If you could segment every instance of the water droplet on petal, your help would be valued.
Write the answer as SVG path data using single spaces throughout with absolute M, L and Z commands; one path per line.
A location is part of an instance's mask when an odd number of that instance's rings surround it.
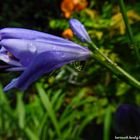
M 56 47 L 54 45 L 52 48 L 53 51 L 56 51 Z
M 61 53 L 61 57 L 63 60 L 66 56 L 66 54 L 65 53 Z
M 32 42 L 31 41 L 28 45 L 28 48 L 31 53 L 35 53 L 37 50 L 35 46 L 35 44 L 34 46 Z

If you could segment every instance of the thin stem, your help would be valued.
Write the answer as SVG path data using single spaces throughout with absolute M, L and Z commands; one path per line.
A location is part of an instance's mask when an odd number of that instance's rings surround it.
M 90 42 L 90 48 L 93 52 L 93 53 L 92 57 L 98 61 L 113 72 L 114 74 L 122 78 L 130 84 L 139 89 L 140 89 L 140 82 L 137 80 L 132 76 L 120 67 L 110 59 L 101 52 L 99 50 L 96 45 L 92 42 L 91 44 Z
M 135 42 L 131 28 L 129 23 L 127 15 L 127 11 L 125 7 L 124 1 L 122 0 L 118 0 L 120 7 L 121 12 L 123 17 L 123 19 L 125 23 L 126 29 L 128 33 L 129 39 L 133 46 L 131 47 L 133 47 L 138 60 L 140 62 L 139 50 L 135 43 Z

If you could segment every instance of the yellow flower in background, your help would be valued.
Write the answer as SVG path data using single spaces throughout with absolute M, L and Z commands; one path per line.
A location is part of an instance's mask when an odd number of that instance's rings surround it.
M 129 10 L 127 14 L 130 21 L 130 23 L 134 23 L 136 21 L 140 21 L 140 15 L 139 15 L 133 10 Z
M 85 12 L 90 18 L 94 19 L 98 17 L 99 15 L 98 16 L 98 11 L 93 9 L 88 9 L 88 7 L 85 11 Z
M 111 23 L 110 36 L 112 36 L 117 32 L 122 35 L 125 34 L 126 29 L 125 24 L 123 20 L 122 14 L 118 11 L 115 15 L 113 15 L 112 19 L 111 17 L 112 22 Z M 140 21 L 140 15 L 139 15 L 133 10 L 129 10 L 127 13 L 128 19 L 130 24 L 132 24 L 136 22 L 136 21 Z
M 96 30 L 95 35 L 99 41 L 102 37 L 103 35 L 103 32 L 101 31 L 97 31 Z

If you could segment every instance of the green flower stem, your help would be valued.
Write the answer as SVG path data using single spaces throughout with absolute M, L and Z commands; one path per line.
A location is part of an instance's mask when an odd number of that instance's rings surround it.
M 122 0 L 118 0 L 120 7 L 121 12 L 123 17 L 123 19 L 125 23 L 126 29 L 128 33 L 129 39 L 132 44 L 132 48 L 133 47 L 138 60 L 140 63 L 140 59 L 139 50 L 135 43 L 135 42 L 131 28 L 129 23 L 127 15 L 127 11 L 125 7 L 124 1 Z
M 127 82 L 128 83 L 139 89 L 140 89 L 140 82 L 137 80 L 132 76 L 120 67 L 109 58 L 103 54 L 103 53 L 99 51 L 98 47 L 92 42 L 93 43 L 90 43 L 89 47 L 93 52 L 92 57 L 98 61 L 103 65 L 109 69 L 116 75 Z

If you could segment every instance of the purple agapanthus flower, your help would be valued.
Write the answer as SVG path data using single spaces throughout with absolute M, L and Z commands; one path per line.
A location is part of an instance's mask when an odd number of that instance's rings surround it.
M 29 86 L 41 76 L 44 74 L 47 74 L 60 67 L 66 64 L 76 61 L 80 61 L 85 60 L 89 57 L 91 53 L 88 48 L 84 47 L 81 46 L 75 43 L 57 36 L 52 35 L 33 30 L 18 28 L 5 28 L 0 30 L 0 43 L 1 47 L 0 52 L 0 59 L 9 65 L 10 66 L 5 69 L 8 71 L 23 71 L 21 75 L 17 78 L 12 80 L 4 89 L 4 91 L 7 91 L 12 88 L 18 88 L 22 90 L 26 90 Z
M 70 27 L 75 35 L 83 42 L 91 42 L 91 40 L 84 26 L 79 20 L 75 19 L 70 19 L 69 23 Z

